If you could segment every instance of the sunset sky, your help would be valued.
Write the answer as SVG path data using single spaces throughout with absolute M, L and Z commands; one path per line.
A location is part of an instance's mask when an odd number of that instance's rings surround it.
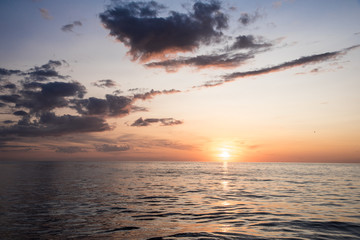
M 1 160 L 159 160 L 265 162 L 360 162 L 360 0 L 342 0 L 216 1 L 145 1 L 31 0 L 1 0 L 0 5 L 0 152 Z

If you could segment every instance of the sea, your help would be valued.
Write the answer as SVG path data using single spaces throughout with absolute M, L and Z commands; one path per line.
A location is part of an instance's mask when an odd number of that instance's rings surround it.
M 241 239 L 360 239 L 360 164 L 290 163 L 243 163 L 221 162 L 128 162 L 114 161 L 80 162 L 72 161 L 50 162 L 0 162 L 0 239 L 134 239 L 155 240 L 200 239 L 204 240 L 219 239 L 227 240 Z

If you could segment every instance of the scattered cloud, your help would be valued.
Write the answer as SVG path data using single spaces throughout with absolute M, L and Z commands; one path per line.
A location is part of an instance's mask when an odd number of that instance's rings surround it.
M 221 85 L 227 82 L 235 81 L 237 78 L 241 78 L 260 75 L 284 70 L 295 67 L 300 66 L 311 64 L 318 63 L 334 59 L 347 53 L 347 52 L 360 47 L 360 45 L 354 45 L 354 46 L 338 51 L 324 53 L 301 57 L 297 59 L 279 64 L 274 66 L 267 67 L 256 70 L 240 72 L 235 72 L 222 76 L 221 79 L 209 81 L 202 85 L 193 87 L 196 88 L 209 87 L 213 87 Z
M 261 16 L 259 12 L 257 11 L 253 14 L 245 13 L 241 13 L 241 14 L 238 20 L 242 25 L 246 26 L 252 23 L 253 23 L 260 18 L 261 18 Z
M 313 63 L 317 63 L 325 61 L 336 58 L 337 57 L 344 54 L 346 51 L 351 50 L 349 49 L 351 48 L 339 51 L 329 52 L 302 57 L 291 61 L 286 62 L 281 64 L 252 71 L 240 72 L 235 72 L 224 76 L 224 81 L 229 81 L 233 80 L 237 78 L 252 76 L 264 74 L 282 70 L 285 70 L 290 68 L 308 64 Z
M 0 134 L 3 136 L 11 136 L 34 137 L 59 136 L 76 133 L 97 132 L 111 130 L 111 127 L 106 123 L 104 119 L 96 117 L 78 116 L 66 115 L 60 116 L 56 116 L 55 113 L 49 112 L 41 114 L 38 121 L 30 122 L 29 120 L 25 121 L 20 121 L 16 124 L 8 127 L 4 127 L 0 128 Z
M 159 12 L 164 9 L 164 6 L 153 1 L 149 2 L 117 2 L 117 4 L 110 7 L 104 12 L 100 14 L 100 18 L 105 27 L 110 30 L 110 35 L 115 37 L 121 42 L 130 48 L 129 53 L 134 60 L 139 59 L 145 61 L 158 56 L 163 56 L 167 53 L 187 52 L 195 49 L 203 44 L 207 45 L 215 41 L 219 41 L 220 37 L 223 35 L 222 31 L 228 27 L 228 18 L 221 10 L 220 2 L 216 1 L 204 2 L 199 1 L 195 2 L 190 12 L 186 13 L 182 13 L 171 11 L 167 17 L 158 17 Z
M 20 70 L 15 70 L 0 68 L 0 81 L 1 81 L 6 78 L 12 75 L 18 75 L 22 73 Z
M 193 57 L 180 57 L 176 59 L 164 60 L 166 61 L 152 62 L 147 64 L 144 66 L 151 67 L 164 67 L 167 71 L 172 72 L 178 70 L 178 68 L 186 66 L 194 66 L 198 68 L 204 68 L 213 67 L 226 68 L 235 67 L 240 65 L 244 63 L 245 61 L 254 57 L 253 53 L 238 53 L 234 54 L 228 53 L 222 53 L 224 54 L 201 55 Z
M 33 68 L 32 67 L 29 71 L 21 73 L 26 76 L 27 76 L 27 78 L 32 80 L 35 81 L 49 81 L 54 78 L 65 80 L 68 77 L 60 74 L 59 73 L 56 69 L 56 68 L 61 66 L 67 62 L 63 60 L 61 61 L 53 60 L 49 60 L 49 62 L 39 67 L 37 66 Z
M 169 90 L 164 90 L 160 91 L 151 89 L 153 90 L 150 91 L 145 93 L 141 93 L 135 94 L 133 98 L 135 99 L 139 99 L 144 100 L 151 99 L 155 96 L 157 95 L 168 94 L 172 94 L 181 92 L 182 91 L 173 89 Z
M 231 48 L 232 50 L 239 49 L 254 49 L 258 48 L 271 47 L 272 45 L 271 43 L 267 43 L 260 40 L 261 39 L 256 39 L 253 35 L 249 35 L 245 36 L 246 35 L 241 35 L 236 37 L 236 41 L 233 44 Z
M 95 147 L 96 151 L 101 152 L 113 152 L 126 151 L 130 150 L 130 146 L 126 144 L 120 145 L 121 146 L 116 145 L 104 144 L 102 145 L 95 145 Z
M 161 123 L 161 126 L 169 126 L 183 124 L 183 121 L 178 120 L 171 118 L 150 118 L 144 119 L 140 117 L 140 118 L 135 121 L 131 126 L 141 127 L 144 126 L 148 126 L 154 123 Z
M 81 152 L 87 152 L 84 148 L 76 146 L 57 146 L 55 149 L 56 152 L 65 153 L 69 153 L 69 154 Z
M 94 86 L 102 88 L 106 88 L 104 87 L 110 88 L 114 87 L 118 84 L 116 82 L 110 79 L 105 79 L 103 80 L 99 80 L 96 82 L 92 83 Z
M 75 99 L 70 102 L 74 105 L 70 106 L 78 111 L 78 113 L 84 115 L 98 115 L 115 117 L 116 116 L 123 116 L 129 114 L 130 110 L 131 110 L 132 100 L 131 98 L 123 96 L 119 96 L 107 94 L 105 99 L 95 98 L 96 97 L 91 97 L 87 99 Z
M 39 8 L 39 10 L 41 14 L 41 15 L 44 19 L 49 20 L 53 19 L 53 18 L 50 14 L 48 10 L 43 8 Z
M 82 22 L 80 21 L 73 21 L 72 23 L 68 24 L 65 25 L 61 27 L 61 30 L 65 32 L 73 32 L 73 29 L 77 26 L 82 26 Z

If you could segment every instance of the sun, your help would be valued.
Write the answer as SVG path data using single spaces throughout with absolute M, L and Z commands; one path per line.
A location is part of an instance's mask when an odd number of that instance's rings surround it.
M 219 155 L 222 159 L 227 160 L 230 156 L 229 152 L 227 150 L 223 150 L 221 154 L 219 154 Z

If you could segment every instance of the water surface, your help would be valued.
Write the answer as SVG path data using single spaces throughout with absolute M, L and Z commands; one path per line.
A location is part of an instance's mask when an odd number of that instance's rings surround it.
M 0 239 L 168 239 L 360 239 L 360 164 L 232 163 L 154 162 L 1 162 L 0 167 Z

